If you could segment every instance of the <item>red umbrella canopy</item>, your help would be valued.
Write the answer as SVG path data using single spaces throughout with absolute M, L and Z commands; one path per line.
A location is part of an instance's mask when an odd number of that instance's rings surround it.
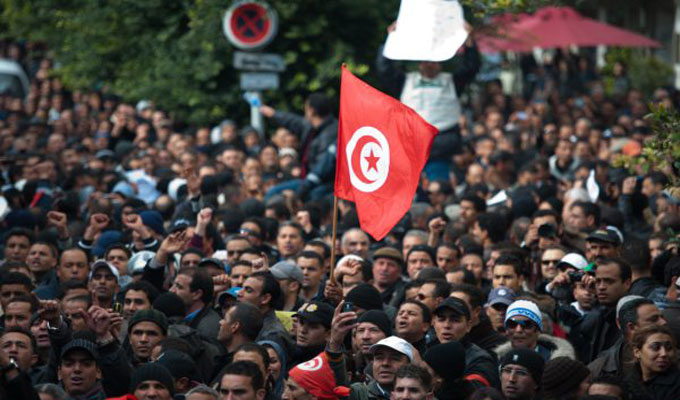
M 661 47 L 658 42 L 633 32 L 619 28 L 582 16 L 570 7 L 551 7 L 540 8 L 533 16 L 521 18 L 516 22 L 509 23 L 500 29 L 502 34 L 504 30 L 507 38 L 501 39 L 493 38 L 481 47 L 488 50 L 487 44 L 492 45 L 496 50 L 529 51 L 534 47 L 547 48 L 559 48 L 574 45 L 581 47 L 590 47 L 601 45 L 627 47 Z

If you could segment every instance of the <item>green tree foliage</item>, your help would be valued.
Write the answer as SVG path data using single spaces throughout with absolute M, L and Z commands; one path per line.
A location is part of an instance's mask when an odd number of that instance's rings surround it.
M 667 109 L 662 105 L 655 106 L 650 104 L 651 113 L 646 118 L 650 121 L 654 136 L 644 143 L 641 155 L 633 156 L 619 155 L 615 161 L 615 166 L 625 167 L 638 174 L 645 174 L 651 171 L 661 171 L 669 178 L 669 191 L 676 196 L 680 196 L 680 114 L 675 109 Z
M 228 117 L 244 119 L 249 113 L 238 86 L 238 72 L 231 67 L 233 49 L 223 36 L 220 20 L 230 3 L 215 0 L 0 0 L 5 36 L 45 42 L 55 55 L 58 65 L 57 71 L 69 88 L 104 87 L 128 100 L 152 99 L 162 108 L 171 111 L 178 118 L 194 124 L 212 122 Z M 345 62 L 353 72 L 372 82 L 371 70 L 377 49 L 385 38 L 386 26 L 396 18 L 400 0 L 270 0 L 270 4 L 278 11 L 280 22 L 279 35 L 265 51 L 283 54 L 288 69 L 281 76 L 281 90 L 265 93 L 265 100 L 279 107 L 300 110 L 307 92 L 324 89 L 331 95 L 337 95 L 341 63 Z M 498 12 L 524 10 L 547 3 L 543 0 L 463 0 L 471 19 Z

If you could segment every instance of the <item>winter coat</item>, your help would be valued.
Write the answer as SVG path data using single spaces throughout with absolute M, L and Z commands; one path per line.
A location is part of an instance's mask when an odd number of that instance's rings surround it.
M 545 334 L 540 334 L 538 338 L 537 348 L 537 352 L 543 355 L 546 361 L 559 357 L 567 357 L 571 359 L 576 359 L 576 356 L 574 348 L 569 341 L 556 337 Z M 500 360 L 502 358 L 513 349 L 510 341 L 495 348 L 494 351 Z

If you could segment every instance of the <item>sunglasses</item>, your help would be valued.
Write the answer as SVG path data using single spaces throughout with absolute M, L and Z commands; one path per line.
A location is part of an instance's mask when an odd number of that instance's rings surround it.
M 555 265 L 560 262 L 559 258 L 558 260 L 541 260 L 541 264 L 544 265 L 548 265 L 553 264 Z
M 533 322 L 529 320 L 515 320 L 511 319 L 507 321 L 506 322 L 506 328 L 510 330 L 514 330 L 517 326 L 521 326 L 523 330 L 531 330 L 536 328 L 536 324 Z

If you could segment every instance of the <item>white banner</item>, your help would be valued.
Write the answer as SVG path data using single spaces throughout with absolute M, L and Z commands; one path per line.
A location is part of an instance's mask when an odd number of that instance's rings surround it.
M 457 0 L 402 0 L 396 24 L 396 29 L 388 35 L 383 53 L 386 58 L 397 60 L 428 61 L 444 61 L 452 58 L 465 41 L 468 35 L 465 29 L 465 22 L 462 8 Z

